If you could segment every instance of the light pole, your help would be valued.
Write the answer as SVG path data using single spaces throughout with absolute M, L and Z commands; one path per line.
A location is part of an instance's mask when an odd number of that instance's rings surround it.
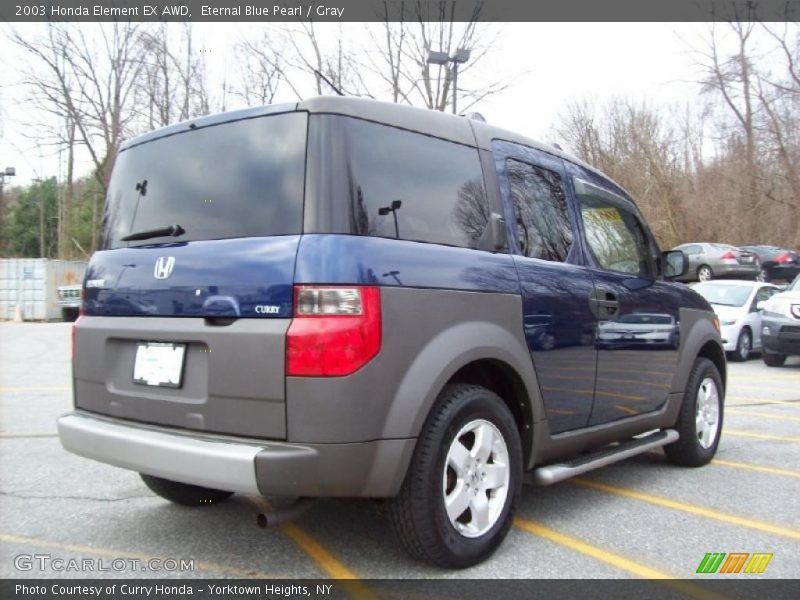
M 379 216 L 385 216 L 392 212 L 394 219 L 394 224 L 395 228 L 396 238 L 399 239 L 399 231 L 397 215 L 396 211 L 400 209 L 402 205 L 402 201 L 398 200 L 395 200 L 391 202 L 390 206 L 384 207 L 379 208 Z
M 458 69 L 459 65 L 467 62 L 470 57 L 470 50 L 465 48 L 458 48 L 453 54 L 449 55 L 444 52 L 430 51 L 427 60 L 428 64 L 435 64 L 447 67 L 452 62 L 453 97 L 452 102 L 452 108 L 453 114 L 457 114 Z
M 15 177 L 15 167 L 6 167 L 5 170 L 0 170 L 0 250 L 5 250 L 4 235 L 4 225 L 5 207 L 4 203 L 3 190 L 6 177 Z

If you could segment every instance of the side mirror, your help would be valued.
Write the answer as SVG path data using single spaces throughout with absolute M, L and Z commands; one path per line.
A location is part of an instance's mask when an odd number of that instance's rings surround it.
M 761 300 L 763 301 L 758 301 L 756 304 L 756 310 L 760 312 L 761 310 L 762 312 L 767 301 Z
M 668 280 L 675 279 L 684 275 L 688 272 L 689 264 L 688 256 L 683 252 L 679 250 L 662 252 L 663 277 Z
M 482 234 L 477 243 L 477 249 L 486 250 L 494 252 L 503 250 L 507 245 L 507 240 L 505 222 L 504 218 L 500 214 L 492 212 Z

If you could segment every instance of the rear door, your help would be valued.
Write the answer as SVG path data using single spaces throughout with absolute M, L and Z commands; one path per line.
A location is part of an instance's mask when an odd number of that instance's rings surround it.
M 162 136 L 154 135 L 121 151 L 109 186 L 103 248 L 92 257 L 85 276 L 85 316 L 77 325 L 74 367 L 76 406 L 94 412 L 157 424 L 224 433 L 273 438 L 285 438 L 284 358 L 286 330 L 291 319 L 294 264 L 302 226 L 307 114 L 273 107 L 258 115 L 220 123 L 204 121 L 171 129 Z
M 666 400 L 677 365 L 680 337 L 679 310 L 679 296 L 670 284 L 657 279 L 656 260 L 658 249 L 636 207 L 611 184 L 606 187 L 603 180 L 592 174 L 591 180 L 574 177 L 572 181 L 580 210 L 587 246 L 587 258 L 593 263 L 590 272 L 595 286 L 597 325 L 597 377 L 590 426 L 658 410 Z
M 593 340 L 595 317 L 589 308 L 594 289 L 591 273 L 582 262 L 582 250 L 576 232 L 576 216 L 570 208 L 566 194 L 564 166 L 561 159 L 538 150 L 505 142 L 494 142 L 493 148 L 505 209 L 507 223 L 511 226 L 511 248 L 518 273 L 523 297 L 523 325 L 528 346 L 537 375 L 551 434 L 585 427 L 591 411 L 595 377 L 596 355 Z

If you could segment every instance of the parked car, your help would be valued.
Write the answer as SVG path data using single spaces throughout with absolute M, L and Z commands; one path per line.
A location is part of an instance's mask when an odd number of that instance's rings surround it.
M 762 333 L 763 347 L 762 358 L 766 365 L 774 367 L 783 366 L 788 355 L 800 355 L 800 274 L 785 291 L 776 294 L 763 304 Z
M 713 243 L 687 243 L 676 247 L 672 250 L 679 250 L 685 253 L 689 260 L 688 273 L 680 280 L 685 281 L 707 281 L 717 278 L 728 278 L 755 279 L 759 271 L 755 255 L 751 252 L 727 244 Z
M 746 361 L 753 351 L 760 351 L 762 346 L 761 333 L 762 311 L 759 307 L 772 296 L 780 291 L 776 286 L 767 283 L 744 281 L 713 281 L 698 283 L 692 287 L 710 303 L 720 320 L 723 347 L 733 360 Z
M 791 281 L 800 274 L 800 256 L 796 251 L 782 247 L 765 245 L 748 245 L 740 248 L 755 254 L 759 268 L 759 273 L 757 278 L 761 281 L 771 282 L 778 281 Z
M 82 286 L 80 284 L 72 285 L 58 286 L 57 290 L 58 298 L 58 304 L 61 310 L 63 321 L 74 321 L 77 319 L 81 302 L 81 290 Z
M 633 348 L 643 345 L 677 348 L 679 341 L 679 325 L 672 315 L 666 314 L 634 313 L 620 316 L 619 318 L 599 323 L 596 343 L 599 348 Z
M 142 135 L 122 145 L 110 182 L 102 247 L 91 259 L 85 281 L 83 314 L 74 327 L 74 411 L 58 420 L 59 439 L 68 451 L 140 473 L 151 491 L 175 503 L 205 506 L 239 492 L 296 498 L 339 497 L 391 498 L 388 517 L 411 555 L 443 567 L 468 567 L 488 557 L 509 532 L 523 479 L 546 485 L 661 446 L 672 463 L 697 468 L 713 459 L 722 432 L 726 362 L 712 306 L 687 286 L 669 281 L 686 273 L 687 260 L 682 252 L 661 252 L 638 208 L 623 189 L 592 167 L 520 135 L 461 117 L 362 99 L 320 98 L 199 118 Z M 594 338 L 603 322 L 657 312 L 680 324 L 680 346 L 640 345 L 623 350 L 597 348 Z M 589 384 L 550 383 L 547 378 L 576 368 L 588 372 Z M 303 503 L 277 515 L 297 514 Z

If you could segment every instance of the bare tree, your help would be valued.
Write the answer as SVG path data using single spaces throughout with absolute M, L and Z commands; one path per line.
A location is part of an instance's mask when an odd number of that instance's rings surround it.
M 94 175 L 103 190 L 107 190 L 110 174 L 121 143 L 138 113 L 135 106 L 137 87 L 142 66 L 138 24 L 117 22 L 110 24 L 100 24 L 91 28 L 86 26 L 76 27 L 69 24 L 48 24 L 46 36 L 30 40 L 14 32 L 10 37 L 31 56 L 33 61 L 25 72 L 24 81 L 39 95 L 40 101 L 49 105 L 52 114 L 67 115 L 74 123 L 77 141 L 87 149 L 95 168 Z
M 162 23 L 154 28 L 141 30 L 142 60 L 142 84 L 137 88 L 144 97 L 143 107 L 149 130 L 210 113 L 210 104 L 206 78 L 205 61 L 193 42 L 192 28 L 191 23 L 171 24 Z
M 283 58 L 285 50 L 285 41 L 273 31 L 265 28 L 257 39 L 241 39 L 234 45 L 234 53 L 238 67 L 238 81 L 233 90 L 234 94 L 242 98 L 248 106 L 271 104 L 284 80 L 285 64 Z

